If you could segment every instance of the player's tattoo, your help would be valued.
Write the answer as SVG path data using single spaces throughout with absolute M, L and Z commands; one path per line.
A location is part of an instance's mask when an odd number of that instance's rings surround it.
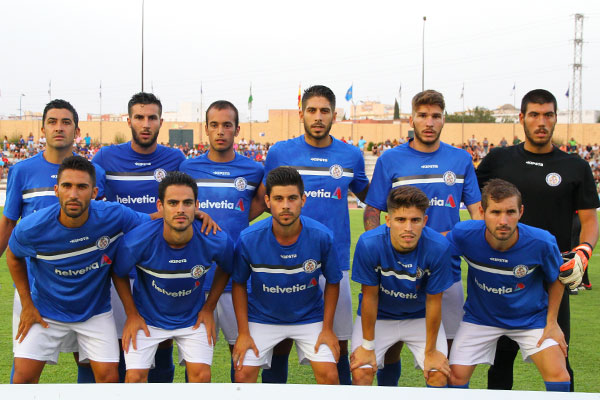
M 380 221 L 380 217 L 381 211 L 371 206 L 367 205 L 364 212 L 363 219 L 364 229 L 367 231 L 373 229 L 377 227 L 381 224 Z

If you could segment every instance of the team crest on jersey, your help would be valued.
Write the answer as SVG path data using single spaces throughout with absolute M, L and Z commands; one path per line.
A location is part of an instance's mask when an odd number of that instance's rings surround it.
M 561 183 L 562 179 L 560 175 L 557 173 L 552 172 L 547 175 L 546 176 L 545 180 L 548 185 L 552 187 L 556 187 L 557 186 Z
M 191 274 L 192 278 L 197 279 L 201 278 L 205 273 L 206 273 L 207 269 L 205 266 L 199 265 L 195 265 L 191 270 Z
M 416 279 L 421 279 L 423 276 L 423 270 L 419 267 L 417 267 L 416 272 Z
M 454 172 L 450 171 L 446 171 L 443 175 L 443 179 L 445 184 L 449 186 L 453 186 L 456 182 L 456 176 Z
M 100 249 L 102 250 L 107 248 L 108 247 L 110 243 L 110 239 L 109 236 L 101 236 L 96 242 L 96 246 Z
M 303 263 L 303 268 L 306 273 L 311 273 L 315 271 L 317 267 L 317 263 L 315 260 L 311 259 L 307 260 Z
M 335 164 L 331 166 L 329 170 L 330 175 L 335 179 L 339 179 L 342 177 L 343 173 L 343 168 L 339 164 Z
M 159 168 L 154 171 L 154 178 L 157 182 L 161 182 L 166 176 L 166 172 L 164 169 L 160 168 Z
M 514 276 L 518 278 L 521 278 L 527 275 L 529 268 L 525 265 L 519 265 L 515 267 L 514 266 L 513 272 Z
M 234 180 L 234 186 L 238 191 L 242 191 L 246 190 L 247 186 L 247 180 L 243 177 L 239 177 Z

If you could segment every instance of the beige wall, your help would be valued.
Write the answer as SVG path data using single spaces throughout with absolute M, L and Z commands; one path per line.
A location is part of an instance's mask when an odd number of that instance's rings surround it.
M 240 123 L 240 138 L 251 139 L 264 143 L 270 143 L 298 136 L 301 131 L 297 110 L 270 110 L 268 122 L 251 123 Z M 473 134 L 480 142 L 486 136 L 490 143 L 498 144 L 503 137 L 512 143 L 513 131 L 522 141 L 524 134 L 521 125 L 505 124 L 464 124 L 464 135 L 462 124 L 448 124 L 443 127 L 442 140 L 448 143 L 460 143 L 462 136 L 466 142 Z M 356 144 L 361 135 L 368 141 L 378 142 L 401 137 L 406 137 L 410 128 L 408 123 L 381 124 L 377 123 L 370 124 L 364 123 L 354 124 L 347 122 L 339 122 L 333 125 L 332 134 L 338 138 L 353 138 Z M 131 134 L 126 122 L 93 122 L 81 121 L 80 126 L 82 137 L 88 132 L 93 140 L 108 143 L 115 142 L 115 136 L 121 136 L 126 140 L 130 139 Z M 580 143 L 600 143 L 600 124 L 580 124 L 574 125 L 558 124 L 554 136 L 556 141 L 565 142 L 567 138 L 573 137 Z M 37 139 L 40 135 L 41 121 L 16 121 L 0 120 L 0 140 L 6 135 L 11 139 L 22 135 L 26 138 L 31 131 Z M 168 142 L 169 129 L 192 129 L 194 133 L 194 143 L 207 142 L 203 127 L 198 122 L 164 122 L 159 135 L 159 142 Z

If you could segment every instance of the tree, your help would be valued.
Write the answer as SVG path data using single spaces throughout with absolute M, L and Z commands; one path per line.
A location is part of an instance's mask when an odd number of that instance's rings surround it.
M 393 119 L 396 120 L 400 120 L 400 114 L 399 105 L 397 99 L 395 99 L 394 108 L 394 112 Z
M 445 122 L 462 123 L 495 123 L 495 117 L 493 116 L 491 111 L 484 107 L 478 106 L 464 114 L 464 118 L 462 113 L 446 114 Z

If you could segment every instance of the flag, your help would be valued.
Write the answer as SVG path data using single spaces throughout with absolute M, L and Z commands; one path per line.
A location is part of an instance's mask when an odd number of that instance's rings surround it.
M 100 80 L 99 93 L 99 97 L 102 98 L 102 85 Z
M 203 94 L 203 90 L 202 81 L 201 83 L 200 92 L 201 96 Z
M 299 84 L 298 99 L 298 107 L 300 111 L 302 109 L 301 94 L 301 84 Z
M 569 98 L 569 92 L 570 88 L 568 88 L 565 94 L 566 97 Z
M 250 92 L 248 100 L 248 109 L 251 110 L 252 108 L 253 97 L 252 94 L 252 88 L 250 85 Z
M 464 82 L 462 88 L 462 89 L 460 97 L 460 99 L 464 99 Z
M 346 101 L 350 101 L 353 97 L 353 85 L 351 85 L 347 91 L 346 95 L 345 96 Z
M 402 89 L 400 84 L 399 89 L 398 95 L 399 93 L 399 97 L 401 100 L 402 94 Z
M 516 81 L 513 85 L 512 92 L 511 90 L 511 95 L 514 95 L 516 91 Z

